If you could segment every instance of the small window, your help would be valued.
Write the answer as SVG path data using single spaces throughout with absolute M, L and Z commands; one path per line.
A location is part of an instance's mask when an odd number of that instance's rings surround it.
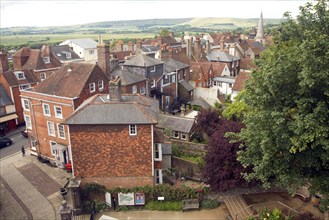
M 144 95 L 145 93 L 145 87 L 141 87 L 140 90 L 140 94 Z
M 44 72 L 43 71 L 40 75 L 41 82 L 42 81 L 46 79 L 46 73 Z
M 229 83 L 229 88 L 232 88 L 233 84 L 231 83 Z
M 25 115 L 24 118 L 25 118 L 26 128 L 28 129 L 32 129 L 32 125 L 30 116 L 29 115 Z
M 20 92 L 21 91 L 27 90 L 31 88 L 30 84 L 23 84 L 25 85 L 20 85 L 19 88 Z
M 66 52 L 65 55 L 66 53 L 66 58 L 69 59 L 71 59 L 71 52 Z
M 179 132 L 178 131 L 174 131 L 174 136 L 172 137 L 176 138 L 179 138 Z
M 213 86 L 217 86 L 217 82 L 215 81 L 213 81 Z
M 53 137 L 57 136 L 55 134 L 55 127 L 53 122 L 47 122 L 48 134 L 50 136 L 55 136 Z
M 162 148 L 161 144 L 157 143 L 155 145 L 155 151 L 154 149 L 155 155 L 155 157 L 154 157 L 156 161 L 161 161 L 162 159 Z
M 160 169 L 156 169 L 155 172 L 155 183 L 158 184 L 162 184 L 163 180 L 162 182 L 162 170 Z
M 45 64 L 51 63 L 50 62 L 50 58 L 48 57 L 43 57 L 43 60 Z
M 65 134 L 64 125 L 57 124 L 58 133 L 58 137 L 64 139 L 65 139 Z
M 29 101 L 26 99 L 22 99 L 23 109 L 27 111 L 30 111 Z
M 181 133 L 181 138 L 182 140 L 186 140 L 187 138 L 187 134 L 185 133 Z
M 49 104 L 43 104 L 43 112 L 45 116 L 49 116 L 50 118 L 51 115 L 50 108 Z
M 172 84 L 174 82 L 176 82 L 176 75 L 174 74 L 172 75 L 171 76 L 171 80 Z
M 150 71 L 153 72 L 155 72 L 156 68 L 156 66 L 152 66 L 151 68 L 150 66 Z
M 94 50 L 89 50 L 89 55 L 93 55 L 95 52 Z
M 183 71 L 183 75 L 185 78 L 186 74 L 186 69 L 184 69 Z
M 55 113 L 55 118 L 59 118 L 62 119 L 63 117 L 62 112 L 62 108 L 57 106 L 54 107 Z
M 57 156 L 57 151 L 55 147 L 55 146 L 57 143 L 53 141 L 50 141 L 50 146 L 52 155 Z
M 15 71 L 14 73 L 17 79 L 20 80 L 26 79 L 25 76 L 24 72 L 20 71 Z
M 101 81 L 98 81 L 98 87 L 99 91 L 102 91 L 104 88 L 104 84 L 103 80 L 99 80 Z
M 137 126 L 135 125 L 129 125 L 129 134 L 132 135 L 137 135 Z
M 201 77 L 201 73 L 199 73 L 198 78 L 200 81 Z
M 151 84 L 151 88 L 154 88 L 156 86 L 155 81 L 155 79 L 152 79 Z
M 166 106 L 169 106 L 170 100 L 170 96 L 165 96 L 166 104 Z
M 95 83 L 90 83 L 89 86 L 90 93 L 96 92 L 95 91 Z
M 181 74 L 179 72 L 178 74 L 178 80 L 182 79 L 181 78 Z
M 138 93 L 137 92 L 137 85 L 133 85 L 132 88 L 132 94 Z

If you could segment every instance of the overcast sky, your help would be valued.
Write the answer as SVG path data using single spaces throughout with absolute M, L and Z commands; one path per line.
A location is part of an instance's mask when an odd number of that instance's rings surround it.
M 75 1 L 67 1 L 63 0 L 59 1 L 48 0 L 44 1 L 10 0 L 0 0 L 1 8 L 1 16 L 0 27 L 27 26 L 56 26 L 80 24 L 103 21 L 124 20 L 150 19 L 157 18 L 178 18 L 201 17 L 222 17 L 245 18 L 258 18 L 262 9 L 264 18 L 282 18 L 283 12 L 290 11 L 294 17 L 299 13 L 299 6 L 305 5 L 306 1 L 302 0 L 296 1 L 279 0 L 275 1 L 260 0 L 256 1 L 250 1 L 246 0 L 242 1 L 227 1 L 221 0 L 205 1 L 199 0 L 192 1 L 188 0 L 182 1 L 141 1 L 137 0 L 133 1 L 112 1 L 108 0 L 98 1 L 89 1 L 85 0 Z

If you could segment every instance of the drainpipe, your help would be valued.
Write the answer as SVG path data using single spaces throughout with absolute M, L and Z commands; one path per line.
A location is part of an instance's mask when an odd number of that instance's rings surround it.
M 39 140 L 38 141 L 37 129 L 35 117 L 34 110 L 33 106 L 38 106 L 42 104 L 41 102 L 38 104 L 32 104 L 31 99 L 29 99 L 29 102 L 31 106 L 31 110 L 34 124 L 34 133 L 35 139 L 37 142 L 38 143 L 36 148 L 37 150 L 38 157 L 40 155 Z

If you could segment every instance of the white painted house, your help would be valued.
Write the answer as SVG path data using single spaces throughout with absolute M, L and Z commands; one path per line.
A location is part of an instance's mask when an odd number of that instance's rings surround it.
M 87 62 L 97 62 L 98 58 L 97 57 L 97 42 L 92 39 L 88 38 L 83 38 L 85 39 L 70 39 L 63 42 L 58 45 L 69 45 L 72 50 L 81 58 L 82 58 Z

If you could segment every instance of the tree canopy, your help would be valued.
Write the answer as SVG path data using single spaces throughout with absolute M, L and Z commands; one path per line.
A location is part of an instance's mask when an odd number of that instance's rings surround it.
M 274 44 L 264 51 L 260 60 L 257 64 L 258 68 L 251 73 L 245 89 L 244 101 L 248 106 L 248 111 L 243 120 L 246 126 L 239 134 L 240 140 L 246 145 L 245 149 L 241 149 L 238 154 L 238 158 L 245 167 L 253 165 L 253 172 L 244 176 L 248 179 L 260 179 L 267 188 L 272 182 L 287 189 L 292 193 L 303 184 L 310 183 L 312 191 L 322 194 L 325 198 L 329 199 L 329 56 L 329 19 L 328 0 L 320 0 L 314 5 L 307 3 L 304 7 L 300 7 L 300 14 L 293 20 L 288 13 L 285 14 L 287 21 L 281 25 L 274 37 Z

